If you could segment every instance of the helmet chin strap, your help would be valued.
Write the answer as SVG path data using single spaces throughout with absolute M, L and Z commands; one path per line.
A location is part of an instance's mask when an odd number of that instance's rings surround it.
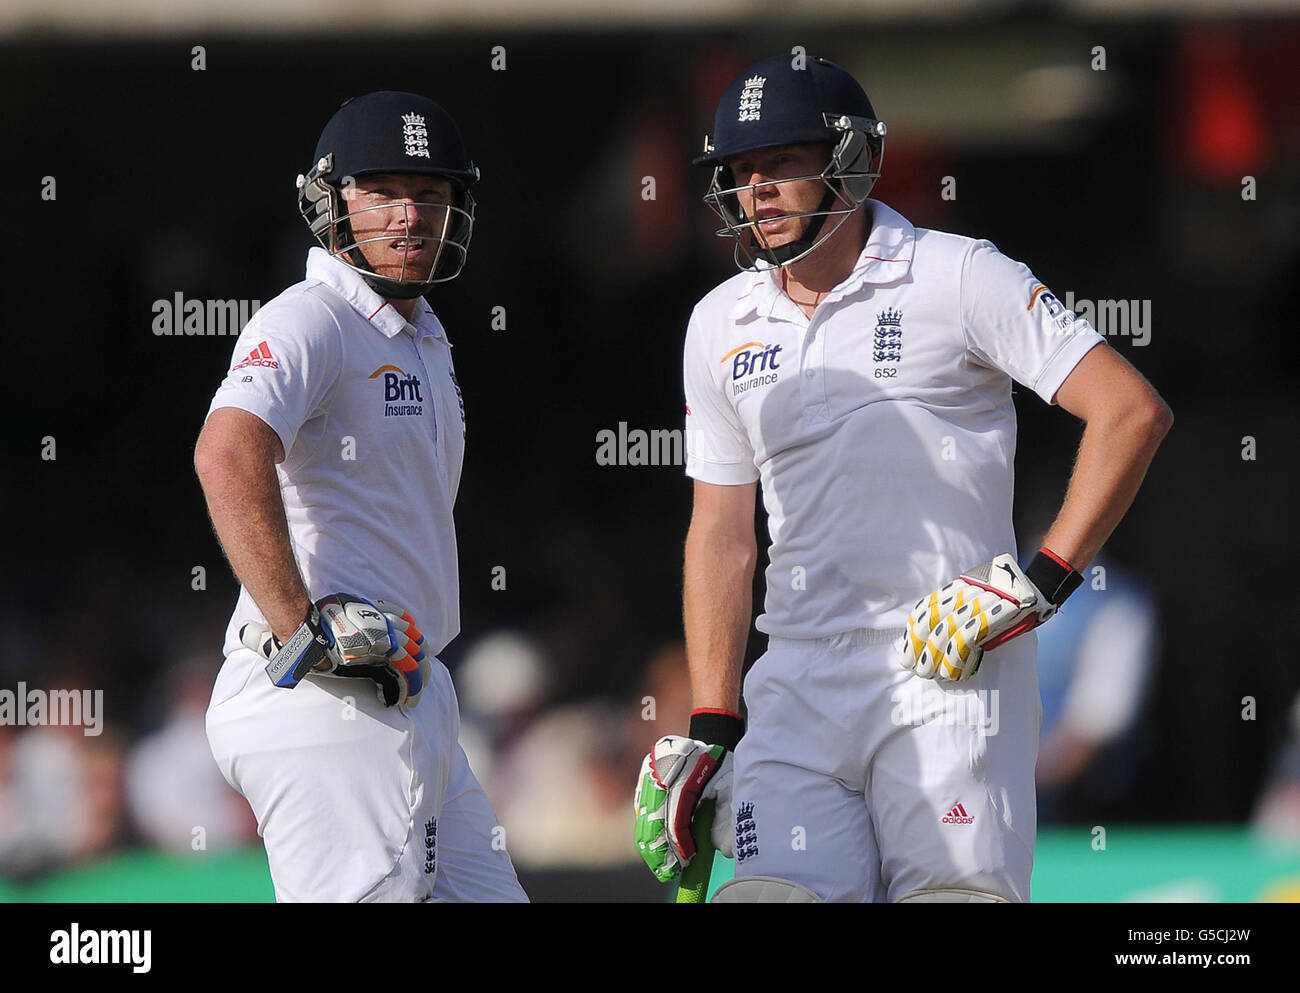
M 406 300 L 422 296 L 431 290 L 431 286 L 419 284 L 402 284 L 377 276 L 362 274 L 363 280 L 376 292 L 386 298 Z
M 760 248 L 763 255 L 779 267 L 784 265 L 796 257 L 809 251 L 813 246 L 825 222 L 831 207 L 837 198 L 834 192 L 829 187 L 817 208 L 816 215 L 811 220 L 802 236 L 798 239 L 776 248 Z
M 378 294 L 386 298 L 406 300 L 422 296 L 433 287 L 419 283 L 403 284 L 378 275 L 364 257 L 359 247 L 354 247 L 343 253 L 357 269 L 362 270 L 360 274 L 367 285 Z

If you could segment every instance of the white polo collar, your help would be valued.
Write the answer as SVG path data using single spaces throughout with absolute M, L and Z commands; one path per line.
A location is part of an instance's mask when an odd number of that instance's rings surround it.
M 905 277 L 910 270 L 915 250 L 915 228 L 907 219 L 882 202 L 868 199 L 867 203 L 871 209 L 872 227 L 867 243 L 848 277 L 829 293 L 823 302 L 839 300 L 863 286 L 892 284 Z M 784 296 L 774 267 L 760 261 L 760 268 L 749 274 L 729 315 L 733 319 L 741 319 L 753 313 L 770 319 Z
M 408 322 L 354 270 L 332 256 L 323 247 L 313 247 L 309 249 L 306 266 L 306 278 L 320 282 L 335 291 L 361 316 L 387 337 L 391 338 L 408 327 Z M 410 322 L 418 338 L 430 335 L 446 340 L 445 330 L 425 299 L 420 297 L 416 299 L 415 318 Z

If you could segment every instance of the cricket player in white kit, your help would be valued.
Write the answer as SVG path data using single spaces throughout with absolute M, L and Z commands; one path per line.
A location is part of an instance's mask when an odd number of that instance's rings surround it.
M 747 68 L 725 91 L 701 163 L 715 170 L 707 200 L 723 219 L 742 270 L 699 301 L 688 325 L 684 358 L 688 473 L 694 480 L 694 508 L 685 550 L 684 620 L 696 708 L 688 735 L 662 738 L 645 759 L 635 795 L 638 849 L 659 879 L 670 880 L 696 853 L 690 821 L 702 800 L 718 804 L 712 842 L 735 861 L 736 878 L 719 889 L 714 902 L 910 901 L 1027 902 L 1036 830 L 1034 774 L 1040 719 L 1033 628 L 1050 618 L 1130 505 L 1173 415 L 1148 383 L 1024 267 L 984 241 L 918 228 L 869 194 L 880 172 L 886 130 L 857 81 L 829 60 L 781 56 Z M 1079 417 L 1085 425 L 1067 495 L 1041 549 L 1021 568 L 1012 527 L 1015 421 L 1012 380 Z M 752 514 L 760 482 L 771 540 L 765 610 L 756 623 L 770 643 L 740 685 L 756 550 Z
M 453 510 L 464 452 L 464 413 L 446 332 L 421 294 L 461 272 L 472 231 L 475 204 L 469 189 L 479 176 L 448 113 L 424 96 L 384 91 L 345 102 L 321 134 L 312 168 L 299 179 L 299 207 L 322 247 L 309 249 L 305 278 L 260 309 L 239 337 L 230 371 L 216 393 L 194 455 L 216 533 L 242 585 L 206 719 L 211 750 L 228 782 L 246 797 L 257 818 L 278 900 L 328 902 L 524 901 L 496 819 L 460 748 L 458 706 L 449 674 L 436 656 L 459 631 L 458 580 Z

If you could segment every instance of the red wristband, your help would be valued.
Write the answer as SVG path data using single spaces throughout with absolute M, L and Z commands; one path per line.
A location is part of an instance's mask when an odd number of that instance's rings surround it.
M 1024 570 L 1026 575 L 1051 604 L 1058 607 L 1082 584 L 1083 576 L 1065 561 L 1044 546 Z
M 1045 546 L 1041 546 L 1039 552 L 1049 557 L 1066 569 L 1073 572 L 1079 572 L 1073 566 L 1061 557 Z

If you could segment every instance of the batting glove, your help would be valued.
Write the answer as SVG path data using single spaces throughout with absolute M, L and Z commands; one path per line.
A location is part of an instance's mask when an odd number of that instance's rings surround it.
M 643 761 L 634 797 L 636 843 L 643 860 L 661 882 L 669 882 L 696 856 L 696 846 L 691 827 L 695 813 L 701 803 L 712 800 L 718 813 L 714 819 L 710 835 L 713 846 L 729 859 L 734 854 L 733 831 L 730 821 L 732 785 L 732 752 L 743 731 L 743 722 L 734 715 L 700 711 L 691 717 L 691 736 L 668 736 L 660 739 Z M 699 737 L 720 739 L 725 744 L 710 744 Z
M 978 672 L 985 651 L 991 650 L 1047 621 L 1070 593 L 1083 581 L 1081 575 L 1044 548 L 1027 569 L 1022 571 L 1011 554 L 1001 554 L 918 601 L 908 619 L 905 633 L 895 645 L 901 665 L 922 678 L 960 682 L 970 678 Z
M 312 603 L 303 623 L 283 646 L 263 624 L 247 622 L 240 629 L 241 642 L 268 660 L 266 672 L 276 686 L 293 689 L 312 670 L 345 677 L 368 678 L 375 682 L 379 699 L 387 706 L 415 705 L 427 679 L 428 663 L 423 652 L 423 638 L 403 610 L 391 615 L 371 600 L 340 592 Z M 394 628 L 392 617 L 403 624 L 401 636 Z M 414 647 L 419 657 L 412 657 L 407 646 Z

